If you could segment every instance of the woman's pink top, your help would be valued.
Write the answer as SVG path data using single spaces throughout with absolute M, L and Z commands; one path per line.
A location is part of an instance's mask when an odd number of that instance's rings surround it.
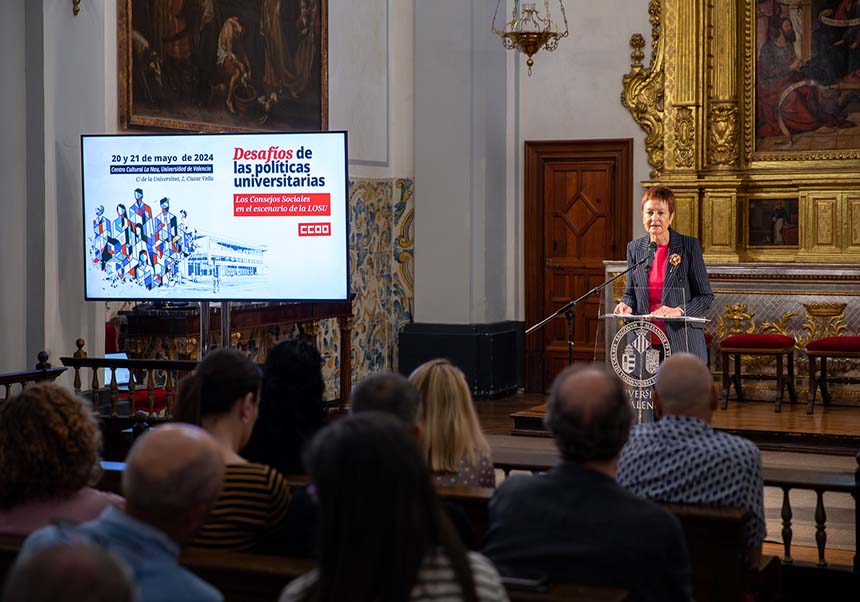
M 105 508 L 112 506 L 122 510 L 125 504 L 122 497 L 112 493 L 101 491 L 85 486 L 67 498 L 26 502 L 8 510 L 0 510 L 0 534 L 25 536 L 42 527 L 55 522 L 81 523 L 97 518 Z
M 649 313 L 654 311 L 663 305 L 662 300 L 663 287 L 665 279 L 665 275 L 668 258 L 668 252 L 669 244 L 661 245 L 657 247 L 654 260 L 648 278 Z M 662 321 L 654 321 L 655 325 L 665 332 L 664 322 Z M 652 344 L 659 343 L 659 338 L 652 336 Z

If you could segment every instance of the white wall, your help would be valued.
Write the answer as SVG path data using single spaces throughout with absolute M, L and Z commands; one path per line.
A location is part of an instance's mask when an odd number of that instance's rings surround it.
M 414 177 L 413 111 L 414 3 L 403 0 L 329 0 L 329 125 L 331 129 L 347 129 L 349 138 L 350 176 L 368 178 Z
M 495 322 L 506 317 L 506 284 L 510 271 L 505 263 L 506 232 L 506 151 L 507 87 L 506 56 L 489 27 L 494 7 L 486 0 L 416 0 L 415 27 L 415 318 L 417 322 L 468 324 Z
M 621 82 L 630 67 L 629 36 L 636 31 L 651 39 L 646 0 L 566 0 L 570 33 L 554 52 L 540 51 L 536 56 L 532 76 L 528 76 L 524 55 L 504 50 L 500 39 L 489 31 L 496 3 L 491 0 L 416 2 L 415 68 L 416 254 L 415 316 L 418 322 L 478 323 L 524 318 L 523 146 L 525 141 L 634 138 L 634 182 L 632 204 L 634 236 L 641 232 L 636 200 L 642 195 L 638 182 L 648 178 L 649 169 L 644 148 L 644 134 L 620 102 Z M 510 18 L 511 0 L 502 4 L 497 25 Z M 506 61 L 506 73 L 500 76 L 498 61 Z M 550 1 L 554 16 L 559 16 L 557 1 Z M 504 151 L 505 157 L 500 163 L 495 153 Z
M 3 326 L 3 342 L 0 346 L 0 373 L 25 370 L 35 363 L 34 357 L 28 357 L 25 339 L 27 320 L 26 224 L 27 216 L 27 174 L 26 155 L 27 147 L 26 124 L 26 19 L 24 2 L 15 2 L 4 8 L 3 17 L 0 21 L 0 56 L 4 57 L 5 84 L 0 87 L 0 114 L 4 115 L 4 132 L 0 139 L 0 179 L 3 183 L 4 192 L 0 200 L 0 212 L 3 224 L 0 239 L 0 322 Z
M 648 179 L 643 133 L 620 103 L 621 78 L 630 68 L 628 37 L 634 32 L 650 33 L 645 0 L 566 1 L 571 33 L 555 53 L 539 52 L 532 77 L 526 75 L 524 58 L 504 49 L 489 29 L 495 4 L 492 0 L 329 0 L 330 126 L 350 131 L 353 177 L 383 178 L 416 177 L 416 320 L 434 322 L 477 323 L 523 318 L 523 142 L 530 139 L 634 138 L 634 181 Z M 12 118 L 0 144 L 2 177 L 8 191 L 2 209 L 19 225 L 0 238 L 0 282 L 4 282 L 0 315 L 8 341 L 27 339 L 26 352 L 11 344 L 0 350 L 0 370 L 17 370 L 29 365 L 37 350 L 47 349 L 54 360 L 74 350 L 74 339 L 83 335 L 94 354 L 102 348 L 103 304 L 83 302 L 79 148 L 79 133 L 117 131 L 116 3 L 83 2 L 80 15 L 74 18 L 69 1 L 9 3 L 0 30 L 10 85 L 0 91 L 0 105 Z M 27 167 L 14 158 L 26 147 Z M 632 202 L 642 193 L 635 184 Z
M 517 234 L 511 245 L 519 251 L 509 269 L 516 277 L 516 285 L 508 288 L 508 314 L 510 319 L 523 319 L 524 313 L 523 260 L 524 172 L 523 151 L 524 141 L 633 138 L 634 144 L 632 215 L 633 213 L 633 238 L 643 235 L 638 202 L 643 192 L 640 182 L 648 179 L 650 169 L 644 147 L 645 134 L 621 104 L 622 78 L 631 68 L 629 37 L 636 32 L 642 33 L 648 42 L 646 51 L 650 52 L 650 29 L 646 0 L 565 0 L 570 32 L 569 37 L 561 40 L 556 51 L 536 53 L 532 76 L 528 76 L 524 56 L 518 57 L 513 75 L 518 109 L 510 125 L 515 131 L 516 147 L 510 150 L 509 161 L 516 166 L 516 202 L 509 205 L 511 227 Z M 553 0 L 549 4 L 554 8 L 558 4 Z M 650 54 L 646 54 L 645 64 L 650 60 Z
M 7 83 L 0 93 L 0 105 L 11 118 L 0 144 L 1 173 L 7 192 L 2 203 L 5 224 L 12 224 L 0 239 L 0 282 L 4 282 L 0 316 L 8 341 L 26 341 L 26 345 L 6 344 L 0 350 L 0 371 L 16 371 L 28 367 L 39 350 L 48 350 L 55 365 L 61 356 L 73 353 L 75 338 L 85 337 L 89 353 L 99 354 L 103 348 L 104 303 L 83 302 L 83 258 L 80 165 L 80 133 L 118 132 L 116 35 L 117 13 L 116 2 L 83 2 L 78 16 L 73 16 L 71 3 L 64 0 L 45 0 L 41 2 L 14 2 L 4 9 L 0 45 L 7 63 Z M 330 126 L 350 130 L 352 176 L 383 178 L 414 176 L 412 99 L 414 4 L 396 0 L 329 0 Z
M 44 192 L 41 197 L 31 193 L 27 201 L 31 207 L 42 206 L 44 217 L 42 231 L 44 255 L 40 266 L 31 261 L 30 268 L 34 273 L 41 269 L 44 286 L 43 299 L 29 298 L 31 306 L 41 305 L 41 310 L 36 318 L 43 327 L 43 348 L 49 352 L 54 363 L 59 364 L 58 357 L 73 353 L 77 337 L 83 337 L 91 354 L 99 355 L 103 350 L 104 303 L 83 301 L 83 221 L 81 205 L 80 153 L 80 134 L 86 133 L 112 132 L 116 130 L 116 4 L 111 2 L 84 3 L 79 15 L 74 17 L 69 3 L 52 1 L 43 3 L 42 28 L 44 65 L 43 72 L 44 106 L 42 116 L 44 158 L 42 167 Z

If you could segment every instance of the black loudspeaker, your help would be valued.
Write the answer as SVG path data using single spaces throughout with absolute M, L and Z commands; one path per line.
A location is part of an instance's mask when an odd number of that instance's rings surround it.
M 399 371 L 407 376 L 418 366 L 431 359 L 445 358 L 463 370 L 474 398 L 491 398 L 509 394 L 524 386 L 524 322 L 506 321 L 497 323 L 472 325 L 417 323 L 406 324 L 399 334 Z

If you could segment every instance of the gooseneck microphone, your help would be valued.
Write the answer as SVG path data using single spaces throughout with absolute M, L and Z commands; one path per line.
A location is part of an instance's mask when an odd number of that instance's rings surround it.
M 644 272 L 650 272 L 654 259 L 657 247 L 657 243 L 653 240 L 648 246 L 645 263 L 644 264 Z

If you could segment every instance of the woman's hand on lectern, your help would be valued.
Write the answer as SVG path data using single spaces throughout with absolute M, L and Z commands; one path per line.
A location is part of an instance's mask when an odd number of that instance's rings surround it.
M 664 305 L 651 312 L 651 315 L 659 317 L 679 317 L 684 315 L 684 311 L 678 307 L 668 307 Z
M 613 313 L 618 315 L 627 314 L 632 314 L 632 308 L 623 302 L 619 302 L 614 309 Z

